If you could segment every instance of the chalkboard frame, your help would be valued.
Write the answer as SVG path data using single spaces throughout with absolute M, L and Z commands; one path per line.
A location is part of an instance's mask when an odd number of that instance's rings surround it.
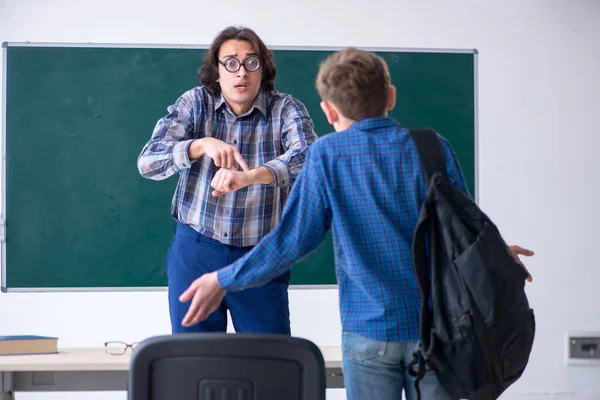
M 2 152 L 1 195 L 2 205 L 0 217 L 0 240 L 1 246 L 0 291 L 5 293 L 10 292 L 82 292 L 163 291 L 167 290 L 167 286 L 131 287 L 26 287 L 10 288 L 7 283 L 6 240 L 6 206 L 7 202 L 6 189 L 6 147 L 7 85 L 7 68 L 8 60 L 7 53 L 8 47 L 72 47 L 95 48 L 186 49 L 206 50 L 210 45 L 170 44 L 116 43 L 66 42 L 2 42 L 2 49 L 2 121 L 1 125 L 2 145 Z M 478 94 L 478 49 L 440 48 L 366 47 L 362 46 L 356 46 L 362 49 L 375 52 L 447 53 L 468 54 L 473 54 L 474 104 L 473 114 L 474 120 L 474 190 L 472 194 L 477 203 L 479 199 L 479 147 Z M 270 50 L 336 51 L 345 48 L 342 46 L 269 46 Z M 290 289 L 336 289 L 338 284 L 312 284 L 310 285 L 290 285 Z

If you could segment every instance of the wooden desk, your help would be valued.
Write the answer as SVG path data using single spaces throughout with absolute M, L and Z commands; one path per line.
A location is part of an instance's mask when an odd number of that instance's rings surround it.
M 65 348 L 59 350 L 59 354 L 36 355 L 0 356 L 0 400 L 14 400 L 14 392 L 93 391 L 126 391 L 131 354 L 131 350 L 121 356 L 113 356 L 106 354 L 103 348 Z M 344 388 L 341 370 L 341 349 L 337 346 L 324 346 L 320 348 L 326 364 L 327 388 Z

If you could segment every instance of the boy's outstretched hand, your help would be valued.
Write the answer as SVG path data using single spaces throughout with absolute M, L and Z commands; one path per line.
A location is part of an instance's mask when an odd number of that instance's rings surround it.
M 222 288 L 218 280 L 217 271 L 203 275 L 194 281 L 184 293 L 178 298 L 182 302 L 188 302 L 191 298 L 191 303 L 188 311 L 182 321 L 182 326 L 189 327 L 198 323 L 204 320 L 219 307 L 226 293 L 225 289 Z

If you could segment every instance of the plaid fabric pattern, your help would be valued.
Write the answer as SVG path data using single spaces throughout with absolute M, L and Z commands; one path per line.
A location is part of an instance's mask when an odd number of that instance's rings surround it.
M 222 97 L 214 98 L 202 87 L 196 87 L 186 92 L 172 105 L 168 107 L 168 114 L 158 121 L 151 138 L 138 157 L 138 169 L 143 177 L 155 180 L 163 180 L 176 173 L 180 174 L 178 183 L 171 206 L 171 216 L 180 222 L 191 226 L 200 233 L 226 244 L 241 247 L 254 245 L 274 228 L 278 222 L 291 187 L 303 165 L 308 147 L 317 139 L 312 121 L 304 105 L 288 94 L 260 92 L 252 108 L 245 115 L 235 116 Z M 193 140 L 205 137 L 213 137 L 236 147 L 251 169 L 263 166 L 274 172 L 275 180 L 272 185 L 251 185 L 238 191 L 214 197 L 210 183 L 218 169 L 209 157 L 204 156 L 197 160 L 189 160 L 188 149 Z

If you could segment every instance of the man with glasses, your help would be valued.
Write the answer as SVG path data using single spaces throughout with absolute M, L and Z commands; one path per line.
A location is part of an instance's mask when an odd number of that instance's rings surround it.
M 207 331 L 226 331 L 228 309 L 236 332 L 260 332 L 290 334 L 288 295 L 289 272 L 278 277 L 264 287 L 227 294 L 216 311 L 200 324 L 184 328 L 181 323 L 190 303 L 181 303 L 178 298 L 196 278 L 230 264 L 245 254 L 278 224 L 290 187 L 303 165 L 308 147 L 317 139 L 311 119 L 304 105 L 290 95 L 277 92 L 274 87 L 276 69 L 272 54 L 252 29 L 228 27 L 215 37 L 197 74 L 203 87 L 196 87 L 184 93 L 158 122 L 151 137 L 138 158 L 138 168 L 142 176 L 155 180 L 162 180 L 176 173 L 180 175 L 171 208 L 171 215 L 177 221 L 176 232 L 167 255 L 168 293 L 172 332 Z

